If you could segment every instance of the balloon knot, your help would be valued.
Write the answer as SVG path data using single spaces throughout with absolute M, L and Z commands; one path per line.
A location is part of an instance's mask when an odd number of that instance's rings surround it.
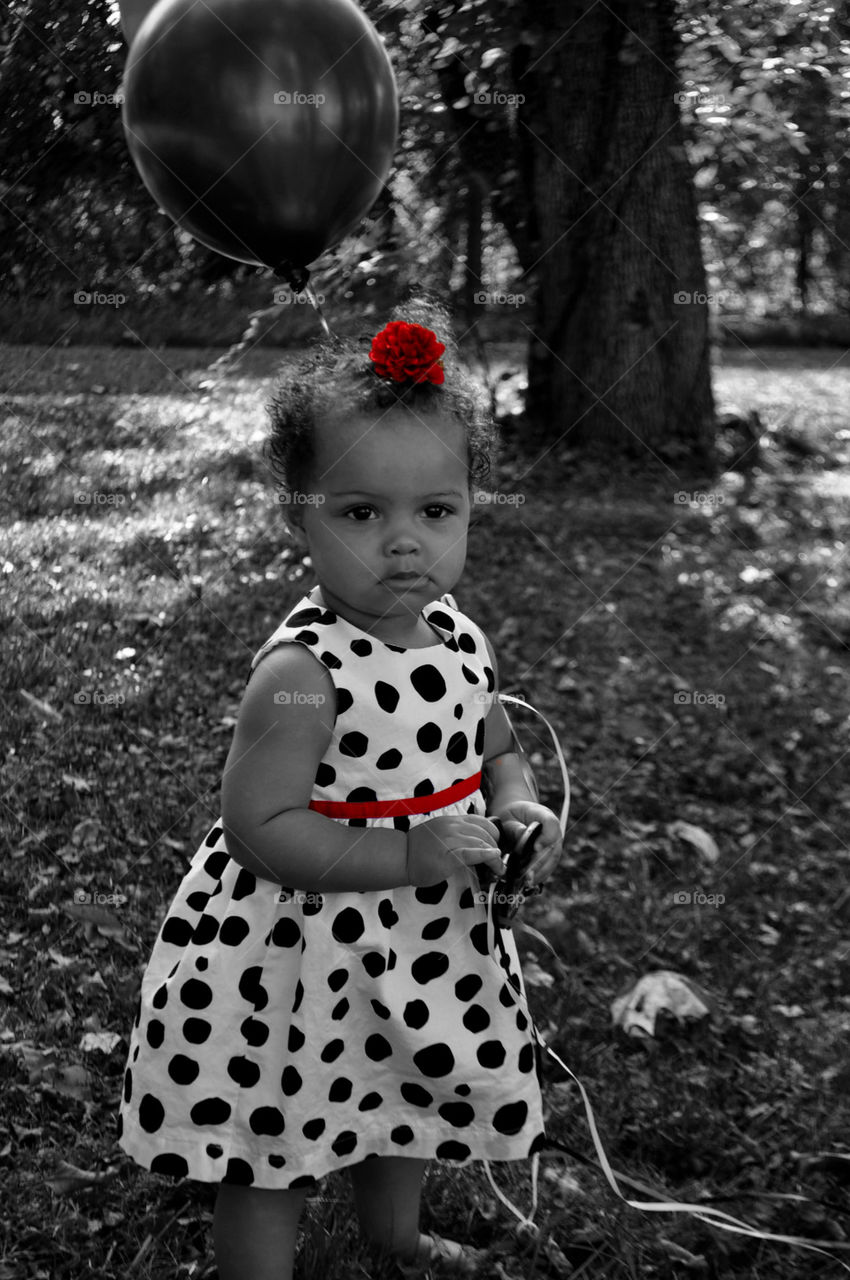
M 287 261 L 283 261 L 273 268 L 275 275 L 288 283 L 295 293 L 301 293 L 309 282 L 310 272 L 306 267 L 298 266 Z

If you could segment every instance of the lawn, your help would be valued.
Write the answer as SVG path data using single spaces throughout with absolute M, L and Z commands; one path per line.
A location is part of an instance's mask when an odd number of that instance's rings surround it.
M 725 471 L 699 484 L 671 474 L 592 476 L 571 457 L 537 459 L 509 432 L 493 487 L 505 500 L 476 505 L 468 569 L 454 594 L 495 641 L 505 691 L 520 691 L 554 721 L 568 758 L 573 794 L 566 858 L 558 878 L 523 913 L 556 950 L 521 934 L 537 1026 L 588 1088 L 611 1164 L 668 1198 L 709 1203 L 766 1230 L 847 1244 L 849 1216 L 847 1163 L 850 1078 L 850 855 L 848 851 L 850 687 L 848 359 L 837 350 L 735 349 L 720 353 L 714 383 L 721 410 L 760 416 L 747 446 L 730 420 L 720 441 Z M 160 919 L 197 844 L 217 815 L 220 778 L 251 656 L 312 580 L 284 531 L 280 507 L 260 456 L 264 402 L 282 353 L 259 349 L 217 386 L 198 387 L 213 350 L 4 347 L 0 625 L 4 636 L 2 790 L 4 928 L 0 937 L 0 1143 L 6 1206 L 0 1279 L 214 1280 L 209 1234 L 214 1188 L 152 1176 L 134 1166 L 113 1143 L 114 1119 L 139 979 Z M 578 1154 L 542 1156 L 537 1241 L 521 1238 L 478 1167 L 430 1166 L 424 1225 L 490 1249 L 488 1275 L 504 1280 L 538 1277 L 839 1276 L 840 1264 L 806 1251 L 725 1233 L 682 1215 L 644 1214 L 617 1201 L 598 1173 L 578 1091 L 550 1057 L 544 1067 L 547 1132 Z M 665 1025 L 657 1041 L 628 1041 L 611 1027 L 611 1000 L 656 968 L 687 974 L 712 997 L 711 1022 L 689 1030 Z M 303 1280 L 373 1276 L 353 1224 L 347 1178 L 334 1174 L 308 1202 L 299 1267 Z M 516 717 L 550 804 L 559 805 L 557 770 L 539 726 Z M 498 1182 L 518 1205 L 529 1206 L 529 1168 L 497 1165 Z M 490 376 L 519 369 L 517 350 L 492 349 Z

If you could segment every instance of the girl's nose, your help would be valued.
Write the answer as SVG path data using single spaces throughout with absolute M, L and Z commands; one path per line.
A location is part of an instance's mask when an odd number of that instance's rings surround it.
M 398 556 L 416 553 L 419 548 L 419 542 L 411 529 L 407 526 L 399 526 L 389 531 L 386 546 L 389 554 Z

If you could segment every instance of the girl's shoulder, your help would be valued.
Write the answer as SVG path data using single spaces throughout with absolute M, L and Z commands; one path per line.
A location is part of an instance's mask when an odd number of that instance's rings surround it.
M 337 616 L 325 608 L 320 598 L 315 599 L 315 589 L 297 602 L 281 623 L 254 654 L 250 666 L 249 676 L 266 655 L 284 645 L 295 643 L 302 647 L 313 648 L 320 648 L 322 633 L 335 622 Z

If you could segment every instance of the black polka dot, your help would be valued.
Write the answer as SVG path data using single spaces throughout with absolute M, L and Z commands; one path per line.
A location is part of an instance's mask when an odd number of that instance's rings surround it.
M 323 762 L 318 765 L 315 780 L 316 786 L 326 788 L 332 786 L 336 779 L 336 770 L 330 765 Z
M 391 1132 L 391 1140 L 395 1143 L 402 1146 L 407 1145 L 414 1140 L 414 1134 L 412 1129 L 406 1125 L 395 1126 Z
M 287 948 L 295 946 L 301 939 L 301 929 L 295 920 L 287 917 L 283 917 L 277 920 L 272 931 L 271 940 L 272 945 Z
M 410 676 L 411 683 L 418 694 L 427 702 L 435 702 L 441 699 L 446 693 L 446 684 L 444 678 L 436 667 L 431 664 L 425 664 L 414 669 Z
M 163 942 L 184 948 L 190 941 L 193 933 L 193 925 L 188 921 L 175 915 L 167 918 L 162 928 L 161 937 Z
M 471 889 L 468 885 L 461 894 L 459 901 L 459 907 L 464 910 L 471 908 L 475 906 L 475 897 Z
M 435 940 L 443 936 L 451 922 L 449 917 L 440 917 L 436 919 L 428 922 L 422 930 L 421 936 L 425 940 Z
M 204 956 L 197 956 L 195 962 L 196 969 L 200 971 L 205 971 L 209 966 L 209 960 Z
M 348 907 L 340 911 L 334 919 L 332 926 L 332 933 L 336 941 L 347 944 L 354 943 L 363 933 L 365 926 L 361 913 L 353 907 Z
M 395 748 L 390 748 L 382 753 L 375 762 L 375 768 L 383 770 L 396 769 L 401 763 L 403 758 L 401 752 Z
M 349 976 L 348 970 L 344 969 L 336 969 L 328 976 L 328 984 L 333 992 L 339 991 L 346 982 Z
M 466 1160 L 471 1155 L 471 1150 L 468 1145 L 458 1141 L 452 1140 L 448 1140 L 438 1145 L 436 1153 L 437 1158 L 442 1159 L 460 1161 Z
M 518 1030 L 525 1031 L 528 1025 L 528 1021 L 524 1013 L 520 1010 L 518 1010 L 516 1016 L 516 1023 Z
M 338 744 L 339 753 L 350 758 L 359 758 L 365 755 L 368 749 L 368 737 L 359 731 L 350 731 L 341 737 Z
M 336 713 L 338 717 L 344 715 L 353 705 L 354 700 L 350 691 L 344 688 L 338 686 L 335 688 L 336 708 Z
M 518 1133 L 524 1125 L 528 1114 L 528 1104 L 524 1101 L 519 1101 L 501 1106 L 496 1112 L 493 1119 L 493 1127 L 500 1133 L 511 1135 Z
M 366 1040 L 364 1048 L 366 1056 L 371 1060 L 376 1061 L 380 1061 L 392 1055 L 392 1047 L 384 1036 L 376 1033 L 369 1036 Z
M 214 1143 L 206 1145 L 206 1154 L 215 1159 L 223 1157 L 223 1147 L 219 1144 Z
M 160 1010 L 165 1007 L 168 999 L 168 991 L 167 987 L 164 983 L 154 994 L 151 1001 L 153 1008 Z
M 480 1045 L 477 1051 L 477 1059 L 481 1066 L 491 1069 L 495 1069 L 502 1066 L 506 1055 L 505 1049 L 501 1041 L 489 1040 Z
M 325 1045 L 321 1052 L 321 1060 L 326 1063 L 330 1063 L 336 1060 L 344 1050 L 344 1040 L 337 1038 Z
M 188 1173 L 188 1163 L 184 1157 L 172 1152 L 158 1154 L 153 1159 L 150 1166 L 151 1171 L 165 1176 L 181 1178 L 186 1177 Z
M 476 644 L 472 635 L 465 632 L 459 632 L 456 637 L 458 646 L 463 652 L 471 654 L 476 652 Z
M 193 978 L 186 981 L 180 989 L 180 995 L 182 1002 L 186 1007 L 199 1010 L 206 1008 L 211 1004 L 213 997 L 212 990 L 208 984 L 198 979 Z
M 283 1132 L 283 1115 L 279 1112 L 277 1107 L 257 1107 L 248 1118 L 248 1123 L 251 1127 L 251 1133 L 264 1134 L 271 1138 L 278 1138 Z
M 382 899 L 378 906 L 378 916 L 382 924 L 387 928 L 393 927 L 399 921 L 399 915 L 395 910 L 391 899 Z
M 529 1148 L 528 1154 L 529 1156 L 544 1148 L 548 1145 L 546 1135 L 541 1133 L 535 1136 Z
M 385 971 L 387 966 L 385 957 L 381 953 L 375 952 L 368 952 L 362 956 L 362 963 L 367 973 L 374 978 L 382 975 Z
M 430 1015 L 428 1007 L 422 1000 L 414 1000 L 408 1002 L 405 1006 L 403 1017 L 406 1025 L 418 1030 L 427 1023 Z
M 474 754 L 480 757 L 483 753 L 485 736 L 485 721 L 483 717 L 479 719 L 476 729 L 474 741 Z
M 199 912 L 203 912 L 210 898 L 210 894 L 200 891 L 196 891 L 189 894 L 186 899 L 186 904 L 194 911 Z
M 534 1067 L 534 1050 L 531 1043 L 526 1043 L 519 1052 L 518 1061 L 518 1070 L 522 1073 L 528 1073 L 532 1071 Z
M 460 1084 L 455 1087 L 455 1093 L 460 1096 L 468 1096 L 471 1091 L 470 1086 L 466 1084 Z
M 470 1104 L 461 1102 L 449 1102 L 441 1105 L 438 1109 L 440 1116 L 453 1126 L 458 1128 L 468 1126 L 475 1118 L 475 1110 Z
M 234 1056 L 229 1060 L 227 1068 L 228 1074 L 240 1087 L 249 1088 L 254 1086 L 260 1078 L 260 1068 L 254 1061 L 243 1056 Z
M 303 1082 L 301 1075 L 295 1067 L 288 1065 L 283 1071 L 281 1077 L 281 1089 L 285 1096 L 292 1096 L 297 1093 L 301 1089 Z
M 470 1031 L 474 1033 L 478 1033 L 484 1030 L 489 1026 L 491 1021 L 490 1016 L 482 1006 L 477 1004 L 472 1004 L 465 1013 L 463 1019 L 464 1026 Z
M 342 998 L 334 1007 L 331 1014 L 331 1020 L 340 1020 L 345 1017 L 349 1010 L 350 1006 L 349 1002 L 347 998 Z
M 268 993 L 261 983 L 262 971 L 261 966 L 253 966 L 243 972 L 238 985 L 239 994 L 247 1001 L 253 1005 L 255 1011 L 260 1012 L 267 1006 L 269 1000 Z
M 245 868 L 241 868 L 239 872 L 232 891 L 232 900 L 238 901 L 250 896 L 255 892 L 257 883 L 255 875 Z
M 396 830 L 407 831 L 410 829 L 410 817 L 402 815 L 393 818 L 393 825 Z
M 222 1181 L 230 1184 L 250 1186 L 254 1181 L 254 1174 L 251 1165 L 246 1161 L 236 1157 L 230 1157 Z
M 382 1095 L 376 1092 L 369 1092 L 360 1102 L 358 1108 L 361 1111 L 372 1110 L 382 1105 L 383 1101 Z
M 193 942 L 198 946 L 205 946 L 215 940 L 219 930 L 219 921 L 213 916 L 209 914 L 204 914 L 198 922 L 193 932 Z
M 430 905 L 436 905 L 443 899 L 448 887 L 448 882 L 444 880 L 433 885 L 420 887 L 415 890 L 415 896 L 416 900 L 422 903 Z
M 201 1069 L 198 1062 L 185 1055 L 177 1054 L 168 1062 L 168 1074 L 175 1083 L 182 1085 L 191 1085 L 197 1078 Z
M 335 655 L 328 651 L 324 651 L 319 656 L 322 663 L 329 669 L 336 669 L 342 666 L 341 660 Z
M 416 737 L 417 744 L 422 751 L 428 753 L 435 751 L 440 747 L 442 740 L 442 732 L 438 725 L 432 722 L 427 722 L 425 725 L 421 726 L 417 732 Z
M 398 705 L 400 696 L 399 691 L 393 686 L 379 679 L 375 685 L 375 697 L 379 707 L 387 713 L 394 713 Z
M 317 914 L 324 908 L 324 898 L 322 894 L 313 891 L 305 896 L 302 902 L 302 911 L 304 916 L 312 916 Z M 302 941 L 302 951 L 306 943 Z
M 456 997 L 461 1001 L 466 1002 L 470 1000 L 476 995 L 483 985 L 483 980 L 478 974 L 469 974 L 459 979 L 456 983 L 454 988 Z
M 455 1059 L 450 1047 L 444 1043 L 439 1043 L 422 1049 L 413 1055 L 413 1060 L 417 1067 L 423 1075 L 434 1078 L 446 1076 L 453 1070 Z
M 428 778 L 426 778 L 416 784 L 414 788 L 414 797 L 423 797 L 433 795 L 435 790 L 433 782 Z
M 411 973 L 416 983 L 423 985 L 442 976 L 448 970 L 450 962 L 447 953 L 437 951 L 426 953 L 416 958 L 411 965 Z
M 352 803 L 373 802 L 377 800 L 377 793 L 371 788 L 362 786 L 354 789 L 347 794 L 345 798 L 346 803 Z
M 154 1133 L 158 1131 L 163 1122 L 165 1114 L 164 1108 L 161 1102 L 151 1094 L 145 1094 L 140 1101 L 139 1110 L 139 1122 L 143 1130 L 148 1133 Z
M 352 1131 L 344 1131 L 338 1135 L 330 1146 L 336 1156 L 346 1156 L 356 1149 L 358 1139 L 356 1134 Z
M 282 1168 L 286 1162 L 285 1157 L 277 1154 L 270 1154 L 268 1157 L 268 1162 L 271 1168 Z
M 231 1117 L 232 1107 L 228 1102 L 218 1097 L 209 1097 L 201 1100 L 193 1105 L 190 1112 L 190 1117 L 193 1123 L 200 1126 L 224 1124 Z
M 123 1093 L 123 1099 L 125 1103 L 129 1103 L 132 1095 L 132 1073 L 131 1068 L 127 1067 L 125 1071 Z
M 365 639 L 358 639 L 350 643 L 350 648 L 352 652 L 358 656 L 365 657 L 371 655 L 373 648 L 372 643 Z
M 229 857 L 225 850 L 219 849 L 212 853 L 205 859 L 204 870 L 212 879 L 220 880 L 229 862 Z M 216 828 L 207 839 L 207 845 L 214 843 L 223 835 L 221 828 Z
M 240 1029 L 243 1036 L 249 1045 L 253 1047 L 260 1047 L 266 1043 L 269 1037 L 269 1028 L 267 1024 L 256 1018 L 250 1017 L 242 1022 Z
M 250 930 L 247 920 L 238 916 L 226 917 L 221 926 L 219 934 L 219 940 L 223 945 L 238 946 L 246 938 Z
M 328 1098 L 330 1102 L 346 1102 L 350 1097 L 353 1089 L 353 1085 L 351 1080 L 345 1077 L 339 1077 L 333 1081 L 329 1089 Z
M 305 1035 L 299 1028 L 294 1025 L 290 1025 L 288 1040 L 288 1050 L 292 1053 L 296 1052 L 302 1048 L 306 1041 Z
M 403 1098 L 412 1105 L 423 1108 L 429 1107 L 434 1101 L 432 1094 L 422 1086 L 414 1083 L 405 1082 L 400 1087 L 400 1091 Z
M 309 1140 L 314 1141 L 323 1133 L 326 1127 L 326 1120 L 319 1118 L 306 1122 L 302 1127 L 302 1132 Z
M 486 921 L 482 921 L 471 928 L 469 936 L 473 946 L 481 955 L 489 955 L 489 949 L 487 939 L 488 926 Z
M 459 731 L 451 736 L 446 748 L 446 758 L 453 763 L 459 763 L 466 759 L 468 752 L 468 741 L 466 736 L 463 732 Z
M 161 1047 L 164 1039 L 165 1027 L 163 1023 L 157 1019 L 152 1019 L 147 1023 L 146 1034 L 147 1042 L 151 1047 L 156 1049 Z
M 384 1020 L 390 1019 L 391 1015 L 390 1011 L 383 1003 L 376 999 L 372 999 L 370 1002 L 375 1013 Z
M 479 684 L 479 679 L 475 672 L 471 671 L 465 664 L 462 664 L 462 673 L 467 682 L 473 685 Z
M 446 613 L 439 609 L 433 609 L 428 612 L 427 617 L 429 623 L 443 630 L 453 632 L 455 624 L 453 619 Z

